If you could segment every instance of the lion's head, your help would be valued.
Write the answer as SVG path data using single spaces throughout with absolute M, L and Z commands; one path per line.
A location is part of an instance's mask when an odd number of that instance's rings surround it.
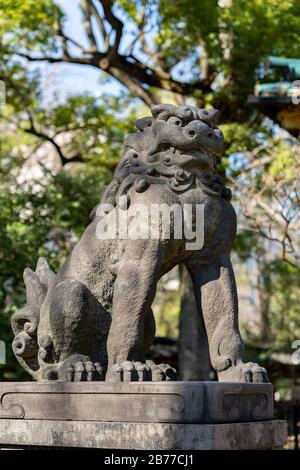
M 128 136 L 125 141 L 124 148 L 125 152 L 130 149 L 134 149 L 139 154 L 141 159 L 146 162 L 151 162 L 155 161 L 155 154 L 158 160 L 161 153 L 167 153 L 171 148 L 173 153 L 183 157 L 177 159 L 180 166 L 187 168 L 191 165 L 194 168 L 212 167 L 214 163 L 214 156 L 222 151 L 224 143 L 222 132 L 216 126 L 219 120 L 220 113 L 216 110 L 199 109 L 193 106 L 184 106 L 178 107 L 168 104 L 153 106 L 151 110 L 153 118 L 149 117 L 143 118 L 136 121 L 136 126 L 140 132 Z M 206 166 L 203 160 L 207 161 Z
M 122 157 L 116 169 L 113 180 L 103 195 L 102 202 L 108 203 L 114 206 L 120 197 L 126 194 L 132 186 L 138 192 L 143 192 L 152 184 L 165 184 L 172 190 L 179 193 L 185 191 L 194 186 L 201 187 L 204 192 L 216 197 L 223 197 L 227 199 L 230 197 L 230 191 L 223 186 L 216 172 L 216 155 L 220 154 L 224 145 L 224 140 L 222 132 L 217 126 L 220 115 L 219 111 L 212 109 L 199 109 L 191 105 L 178 107 L 170 104 L 154 105 L 151 110 L 153 116 L 139 119 L 134 123 L 139 131 L 128 136 L 125 140 Z

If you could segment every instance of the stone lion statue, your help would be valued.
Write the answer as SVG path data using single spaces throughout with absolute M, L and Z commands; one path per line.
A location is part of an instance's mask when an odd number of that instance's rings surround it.
M 87 381 L 98 380 L 117 381 L 176 380 L 176 372 L 166 364 L 157 365 L 145 359 L 145 355 L 155 336 L 155 321 L 151 308 L 158 280 L 179 263 L 184 263 L 192 277 L 198 309 L 207 334 L 211 361 L 220 381 L 268 382 L 266 370 L 257 364 L 244 362 L 244 351 L 238 325 L 238 302 L 234 275 L 230 259 L 230 251 L 236 235 L 236 216 L 230 201 L 230 190 L 224 187 L 216 171 L 216 156 L 223 150 L 223 134 L 217 126 L 219 115 L 217 110 L 199 109 L 193 106 L 176 106 L 164 104 L 152 106 L 152 116 L 136 120 L 137 132 L 126 138 L 121 159 L 111 183 L 104 192 L 101 202 L 91 214 L 91 222 L 57 274 L 53 273 L 45 259 L 40 258 L 34 271 L 25 268 L 24 279 L 27 291 L 27 305 L 12 316 L 12 327 L 15 335 L 13 350 L 21 365 L 37 380 Z M 156 207 L 162 204 L 168 207 L 199 206 L 203 208 L 204 225 L 203 242 L 200 248 L 190 247 L 184 237 L 173 237 L 177 215 L 170 218 L 167 228 L 161 227 L 160 218 L 157 224 L 161 229 L 157 237 L 120 237 L 120 226 L 113 237 L 100 237 L 96 235 L 105 224 L 110 229 L 113 214 L 117 211 L 119 216 L 129 214 L 131 229 L 137 229 L 137 214 L 129 210 L 137 204 L 145 208 Z M 191 225 L 195 225 L 194 214 Z

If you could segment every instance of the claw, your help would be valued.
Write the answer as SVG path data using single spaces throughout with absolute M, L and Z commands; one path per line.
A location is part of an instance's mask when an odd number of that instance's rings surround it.
M 112 366 L 113 380 L 115 382 L 122 382 L 123 378 L 123 371 L 122 367 L 118 364 L 116 364 Z
M 246 370 L 244 373 L 245 381 L 248 382 L 252 382 L 252 371 L 250 370 Z
M 126 382 L 130 382 L 137 381 L 137 372 L 133 363 L 129 361 L 127 361 L 122 364 L 123 370 L 123 381 Z
M 138 375 L 138 380 L 142 382 L 144 381 L 148 381 L 149 379 L 149 373 L 150 369 L 147 365 L 140 362 L 136 362 L 135 365 Z
M 163 370 L 158 366 L 154 366 L 156 367 L 152 367 L 152 381 L 163 381 L 165 380 L 165 376 Z
M 96 372 L 96 376 L 95 380 L 102 381 L 104 380 L 105 375 L 105 371 L 103 367 L 97 362 L 98 363 L 94 363 L 95 370 Z
M 266 382 L 267 380 L 266 381 L 267 376 L 266 369 L 259 367 L 254 367 L 252 373 L 253 371 L 253 382 L 257 383 Z
M 176 370 L 167 364 L 160 364 L 159 366 L 163 371 L 165 375 L 165 380 L 168 381 L 176 381 L 177 377 L 177 373 Z
M 93 381 L 95 373 L 95 368 L 92 362 L 86 362 L 85 367 L 87 375 L 87 381 Z
M 74 381 L 74 368 L 72 365 L 68 367 L 66 375 L 67 375 L 67 381 L 71 382 Z
M 156 365 L 154 362 L 155 361 L 150 360 L 146 360 L 146 366 L 147 364 L 150 368 Z
M 74 381 L 78 382 L 80 381 L 84 381 L 85 371 L 85 367 L 83 363 L 83 362 L 80 361 L 75 364 L 75 377 Z

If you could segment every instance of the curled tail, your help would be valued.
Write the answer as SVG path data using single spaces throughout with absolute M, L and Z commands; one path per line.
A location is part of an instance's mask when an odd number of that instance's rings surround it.
M 15 337 L 12 344 L 13 351 L 18 361 L 27 372 L 35 378 L 37 378 L 39 374 L 38 349 L 37 336 L 37 330 L 40 318 L 40 310 L 49 289 L 54 279 L 55 275 L 49 266 L 45 258 L 39 258 L 35 272 L 28 268 L 25 269 L 23 277 L 26 288 L 27 301 L 25 307 L 13 314 L 11 320 L 11 324 Z

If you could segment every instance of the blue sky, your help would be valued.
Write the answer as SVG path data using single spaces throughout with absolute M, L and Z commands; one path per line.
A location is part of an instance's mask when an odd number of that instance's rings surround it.
M 109 83 L 101 83 L 100 77 L 104 75 L 98 70 L 92 67 L 68 64 L 50 64 L 42 63 L 38 65 L 42 71 L 45 87 L 45 100 L 52 101 L 54 92 L 58 94 L 58 98 L 60 102 L 69 94 L 77 94 L 85 92 L 89 92 L 98 97 L 104 94 L 118 94 L 122 88 L 117 81 L 111 79 Z M 81 23 L 81 13 L 79 7 L 80 0 L 56 0 L 56 3 L 61 6 L 66 13 L 66 18 L 65 29 L 67 34 L 74 39 L 78 39 L 80 43 L 85 43 L 85 35 Z

